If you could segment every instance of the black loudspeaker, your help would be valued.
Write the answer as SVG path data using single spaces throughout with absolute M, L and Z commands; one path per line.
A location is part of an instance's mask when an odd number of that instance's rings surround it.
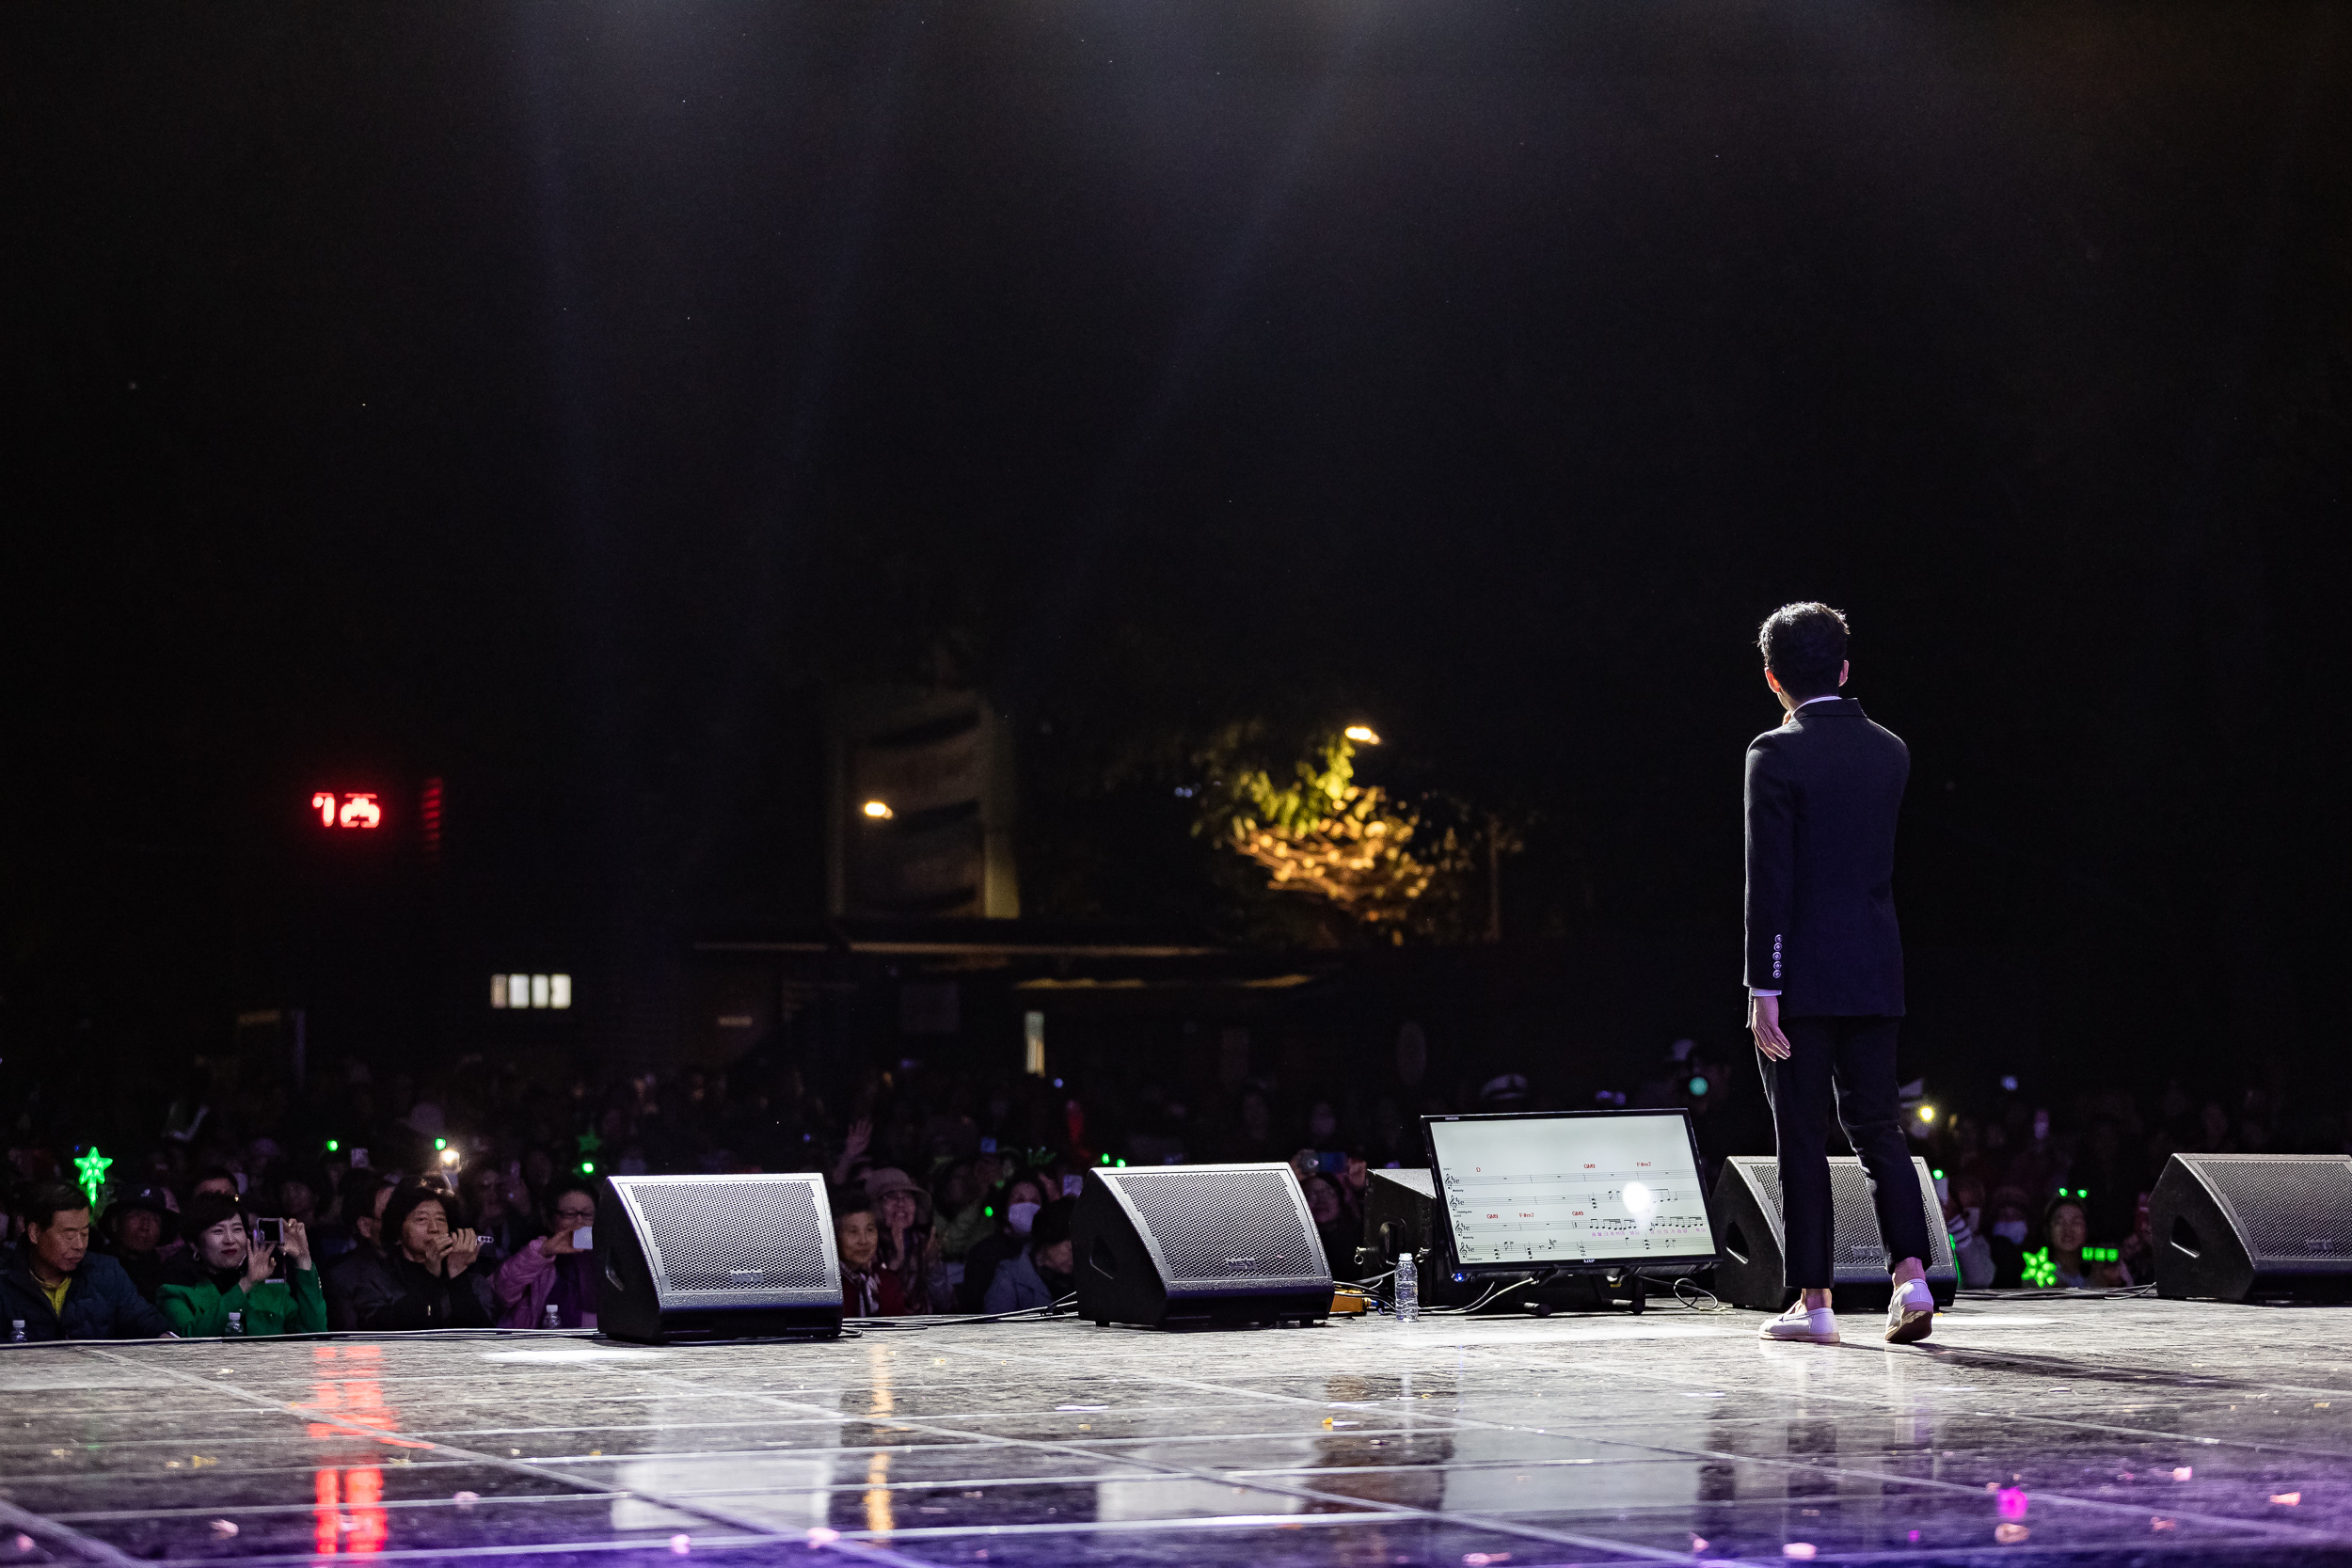
M 1325 1320 L 1332 1307 L 1333 1282 L 1297 1177 L 1284 1163 L 1088 1169 L 1072 1220 L 1078 1315 L 1104 1325 L 1113 1322 L 1158 1327 Z
M 2352 1296 L 2352 1159 L 2340 1155 L 2279 1155 L 2173 1154 L 2149 1197 L 2158 1295 L 2169 1298 L 2343 1300 Z
M 1409 1252 L 1425 1260 L 1437 1243 L 1435 1181 L 1429 1169 L 1368 1169 L 1364 1201 L 1364 1236 L 1353 1262 L 1359 1277 L 1369 1277 L 1393 1266 L 1397 1255 Z
M 1784 1285 L 1784 1217 L 1776 1156 L 1727 1158 L 1717 1185 L 1714 1207 L 1720 1259 L 1715 1272 L 1715 1291 L 1722 1299 L 1740 1307 L 1778 1312 L 1795 1299 L 1796 1292 Z M 1860 1158 L 1847 1155 L 1829 1159 L 1835 1215 L 1833 1243 L 1833 1306 L 1840 1311 L 1883 1311 L 1892 1296 L 1885 1250 Z M 1960 1283 L 1948 1236 L 1925 1160 L 1912 1159 L 1933 1255 L 1924 1260 L 1931 1294 L 1939 1307 L 1949 1307 Z
M 596 1224 L 594 1258 L 602 1275 L 597 1307 L 598 1328 L 614 1338 L 651 1343 L 839 1335 L 843 1312 L 840 1270 L 824 1180 L 819 1174 L 614 1177 L 605 1181 Z

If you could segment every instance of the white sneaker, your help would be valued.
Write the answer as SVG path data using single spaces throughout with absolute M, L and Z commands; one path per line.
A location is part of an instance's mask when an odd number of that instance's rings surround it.
M 1780 1316 L 1768 1321 L 1759 1328 L 1759 1338 L 1770 1340 L 1809 1343 L 1835 1346 L 1841 1343 L 1836 1315 L 1832 1308 L 1806 1309 L 1801 1298 Z
M 1890 1343 L 1911 1343 L 1926 1338 L 1931 1331 L 1935 1308 L 1931 1288 L 1924 1279 L 1910 1281 L 1895 1290 L 1890 1304 L 1884 1338 Z

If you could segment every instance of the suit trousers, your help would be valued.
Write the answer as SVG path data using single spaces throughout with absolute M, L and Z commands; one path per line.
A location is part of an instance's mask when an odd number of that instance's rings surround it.
M 1788 1061 L 1760 1057 L 1766 1092 L 1773 1113 L 1785 1227 L 1785 1284 L 1791 1289 L 1828 1289 L 1835 1284 L 1834 1211 L 1826 1139 L 1835 1089 L 1836 1113 L 1867 1175 L 1889 1265 L 1907 1257 L 1927 1260 L 1931 1247 L 1918 1185 L 1900 1119 L 1896 1070 L 1897 1016 L 1826 1016 L 1782 1019 L 1782 1028 L 1793 1050 Z

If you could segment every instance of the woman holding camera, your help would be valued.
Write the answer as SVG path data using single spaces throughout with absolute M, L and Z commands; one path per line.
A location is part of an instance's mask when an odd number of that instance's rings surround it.
M 209 1191 L 192 1199 L 183 1222 L 193 1245 L 160 1288 L 157 1304 L 173 1329 L 182 1337 L 260 1336 L 323 1332 L 327 1327 L 325 1298 L 305 1227 L 299 1220 L 283 1220 L 283 1251 L 292 1266 L 285 1280 L 275 1278 L 278 1245 L 248 1232 L 250 1218 L 239 1198 Z

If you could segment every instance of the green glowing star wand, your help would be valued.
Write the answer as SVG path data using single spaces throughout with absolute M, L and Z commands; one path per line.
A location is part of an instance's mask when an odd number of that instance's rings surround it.
M 90 1207 L 96 1209 L 101 1189 L 104 1183 L 108 1170 L 114 1162 L 102 1154 L 93 1145 L 87 1153 L 77 1158 L 73 1163 L 79 1174 L 79 1183 L 88 1196 Z

